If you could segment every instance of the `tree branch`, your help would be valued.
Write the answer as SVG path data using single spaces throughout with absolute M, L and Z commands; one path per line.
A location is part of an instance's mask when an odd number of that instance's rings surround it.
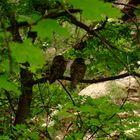
M 16 114 L 16 111 L 15 111 L 13 103 L 9 92 L 10 91 L 4 90 L 5 92 L 5 94 L 7 98 L 11 108 L 14 114 Z
M 51 11 L 40 18 L 36 21 L 34 23 L 30 24 L 26 21 L 22 22 L 17 22 L 16 20 L 16 27 L 19 28 L 26 27 L 30 27 L 37 24 L 38 22 L 44 19 L 48 19 L 49 18 L 54 19 L 65 16 L 68 16 L 68 13 L 67 12 L 63 10 L 59 12 L 58 12 L 57 8 L 56 10 L 51 12 Z M 67 9 L 72 13 L 77 13 L 82 11 L 79 9 Z M 7 28 L 7 31 L 11 31 L 13 27 L 11 26 Z
M 116 5 L 121 5 L 129 7 L 134 9 L 138 9 L 139 10 L 139 8 L 136 8 L 138 7 L 131 5 L 133 4 L 130 4 L 126 3 L 128 4 L 124 3 L 114 2 L 112 3 Z
M 94 78 L 90 80 L 85 79 L 79 82 L 84 83 L 90 83 L 90 84 L 103 82 L 108 81 L 119 79 L 124 78 L 128 76 L 135 76 L 140 78 L 140 73 L 132 72 L 134 73 L 126 73 L 115 76 L 108 77 L 99 79 L 94 79 Z M 43 83 L 47 82 L 47 81 L 49 77 L 43 77 L 43 78 L 36 80 L 32 81 L 34 82 L 30 84 L 34 85 L 39 83 Z M 71 81 L 71 78 L 66 76 L 64 76 L 60 79 L 58 80 L 64 80 Z

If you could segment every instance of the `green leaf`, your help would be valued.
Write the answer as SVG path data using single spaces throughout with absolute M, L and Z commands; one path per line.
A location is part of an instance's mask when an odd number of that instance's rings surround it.
M 4 71 L 9 72 L 10 70 L 10 66 L 9 61 L 10 60 L 6 59 L 0 64 L 0 69 L 1 67 L 0 71 L 3 71 L 6 72 Z M 13 59 L 11 63 L 10 61 L 11 64 L 12 70 L 13 73 L 14 71 L 17 75 L 20 71 L 19 66 Z
M 81 140 L 83 138 L 84 134 L 83 132 L 78 132 L 74 134 L 74 135 L 77 140 Z
M 92 126 L 93 124 L 97 126 L 99 126 L 101 123 L 97 117 L 97 119 L 92 117 L 92 118 L 85 120 L 85 122 L 88 126 Z M 96 114 L 95 113 L 95 115 L 96 115 Z
M 25 40 L 22 44 L 18 43 L 14 43 L 14 42 L 10 44 L 12 54 L 12 58 L 13 56 L 17 61 L 18 63 L 22 63 L 29 62 L 30 64 L 37 65 L 43 65 L 45 63 L 41 49 L 34 46 L 32 44 L 30 39 Z
M 95 110 L 93 106 L 87 105 L 83 105 L 85 106 L 81 106 L 79 109 L 79 111 L 87 113 L 90 113 L 94 111 Z
M 43 19 L 45 20 L 41 20 L 37 25 L 33 27 L 33 31 L 37 31 L 39 37 L 44 38 L 48 37 L 48 38 L 52 39 L 54 33 L 58 33 L 60 35 L 64 37 L 69 37 L 69 34 L 67 30 L 58 24 L 56 20 L 48 19 Z
M 21 93 L 17 86 L 13 83 L 9 81 L 7 76 L 5 75 L 1 75 L 0 78 L 0 88 L 3 89 L 7 90 L 8 91 L 13 91 L 18 94 L 20 94 Z
M 41 16 L 37 14 L 33 14 L 29 16 L 25 15 L 19 15 L 18 20 L 20 22 L 26 21 L 30 23 L 34 23 L 35 22 L 39 19 L 41 18 Z
M 1 140 L 10 140 L 10 137 L 8 136 L 1 136 Z
M 108 3 L 104 3 L 104 2 L 97 0 L 82 0 L 82 3 L 81 0 L 69 0 L 69 3 L 73 5 L 75 8 L 79 8 L 83 10 L 83 16 L 86 18 L 93 20 L 98 21 L 102 19 L 104 18 L 102 17 L 110 17 L 114 18 L 121 17 L 121 13 L 120 10 L 114 7 L 112 7 L 112 4 Z
M 29 135 L 32 140 L 38 140 L 39 138 L 37 132 L 32 132 L 30 133 L 29 131 Z

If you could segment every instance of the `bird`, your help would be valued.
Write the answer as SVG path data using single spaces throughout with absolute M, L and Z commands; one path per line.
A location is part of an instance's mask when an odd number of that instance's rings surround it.
M 73 62 L 71 66 L 70 74 L 71 76 L 71 85 L 74 89 L 76 87 L 77 83 L 81 81 L 84 77 L 86 70 L 86 66 L 84 62 L 84 59 L 82 58 L 76 58 Z
M 50 68 L 50 70 L 49 79 L 48 79 L 50 84 L 51 84 L 57 80 L 58 79 L 62 78 L 63 75 L 66 69 L 67 62 L 62 55 L 58 55 L 56 56 L 55 56 L 52 62 L 52 64 Z

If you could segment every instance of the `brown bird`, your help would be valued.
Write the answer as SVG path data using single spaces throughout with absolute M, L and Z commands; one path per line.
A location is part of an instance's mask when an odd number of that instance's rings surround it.
M 71 66 L 71 70 L 70 75 L 71 73 L 71 78 L 72 82 L 71 80 L 72 86 L 73 87 L 75 87 L 77 83 L 83 79 L 86 71 L 86 66 L 84 62 L 84 59 L 82 58 L 76 58 L 72 64 Z
M 62 78 L 63 75 L 66 69 L 67 61 L 65 61 L 64 57 L 61 55 L 57 55 L 59 56 L 55 56 L 52 62 L 51 68 L 50 69 L 49 82 L 50 84 L 54 82 L 58 79 Z

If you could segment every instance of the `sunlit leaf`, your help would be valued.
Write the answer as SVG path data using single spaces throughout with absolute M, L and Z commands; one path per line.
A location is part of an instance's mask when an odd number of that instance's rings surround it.
M 31 40 L 27 39 L 29 40 L 25 40 L 22 44 L 18 43 L 11 43 L 10 45 L 12 54 L 12 58 L 13 56 L 17 61 L 19 63 L 29 62 L 30 64 L 39 65 L 43 65 L 45 63 L 44 60 L 43 55 L 41 49 L 32 45 Z
M 48 19 L 44 19 L 46 20 L 42 20 L 35 26 L 33 28 L 34 31 L 37 31 L 39 37 L 44 38 L 48 37 L 48 38 L 52 39 L 54 33 L 58 33 L 60 36 L 67 37 L 69 36 L 69 34 L 67 30 L 59 25 L 56 20 Z
M 0 88 L 3 89 L 7 90 L 8 91 L 13 91 L 18 94 L 20 94 L 20 90 L 18 89 L 17 85 L 16 85 L 8 80 L 8 77 L 4 76 L 6 75 L 1 75 L 3 76 L 0 76 Z
M 69 0 L 67 1 L 75 7 L 75 8 L 79 8 L 83 10 L 83 16 L 88 19 L 94 20 L 97 21 L 95 20 L 100 20 L 107 16 L 108 17 L 116 18 L 121 16 L 120 10 L 114 7 L 109 3 L 105 3 L 99 0 L 82 0 L 82 3 L 81 0 Z
M 33 14 L 29 16 L 25 15 L 19 15 L 18 20 L 19 21 L 21 22 L 26 21 L 30 23 L 34 23 L 35 22 L 39 19 L 41 18 L 40 15 L 37 14 Z

